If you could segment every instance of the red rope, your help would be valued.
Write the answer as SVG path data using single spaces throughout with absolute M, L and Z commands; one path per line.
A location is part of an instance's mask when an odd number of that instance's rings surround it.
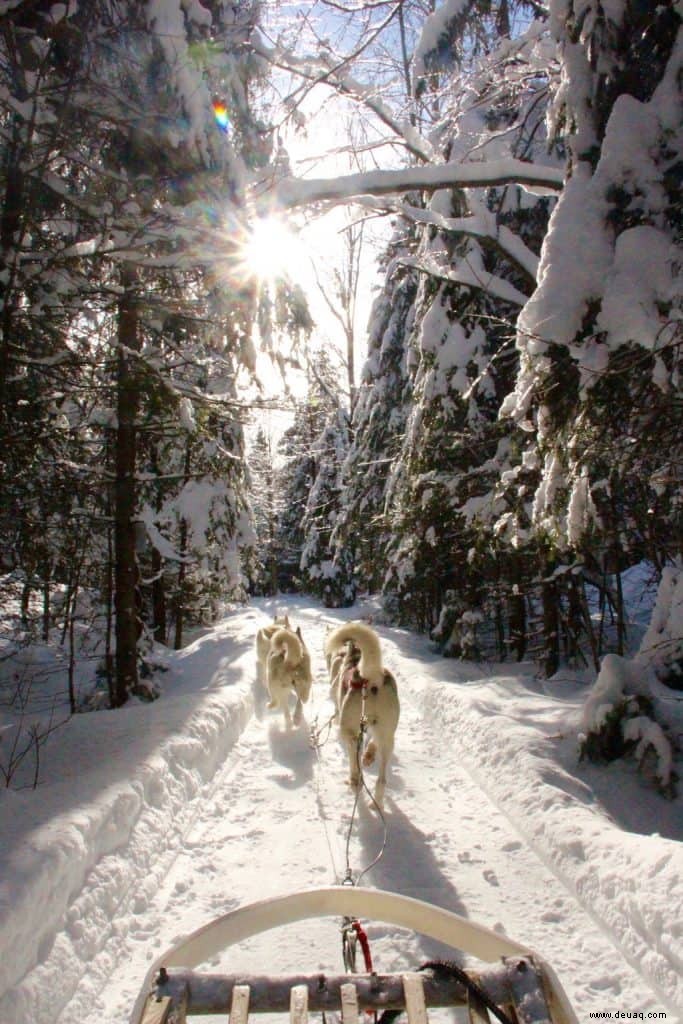
M 353 920 L 352 925 L 356 933 L 363 952 L 366 973 L 372 973 L 373 969 L 372 960 L 368 938 L 366 933 L 362 926 L 358 920 Z

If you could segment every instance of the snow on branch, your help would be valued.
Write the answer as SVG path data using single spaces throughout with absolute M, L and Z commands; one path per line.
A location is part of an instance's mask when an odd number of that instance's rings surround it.
M 488 211 L 483 210 L 476 215 L 458 218 L 446 217 L 435 210 L 419 208 L 408 204 L 400 204 L 395 211 L 412 221 L 433 226 L 448 233 L 461 234 L 492 242 L 503 253 L 535 284 L 538 269 L 539 259 L 525 244 L 520 237 L 516 235 L 506 226 L 496 223 L 495 215 Z
M 307 179 L 287 178 L 281 180 L 276 187 L 276 198 L 283 208 L 292 208 L 323 201 L 342 203 L 351 198 L 366 195 L 375 196 L 419 190 L 432 191 L 444 188 L 461 188 L 489 187 L 516 184 L 530 190 L 542 189 L 554 194 L 563 188 L 564 170 L 536 165 L 512 158 L 482 162 L 456 162 L 392 170 L 377 170 L 321 179 Z
M 428 162 L 434 159 L 436 153 L 431 143 L 419 133 L 408 120 L 398 121 L 390 109 L 377 94 L 377 87 L 360 82 L 341 69 L 346 61 L 333 60 L 332 56 L 321 53 L 314 56 L 299 57 L 280 47 L 268 47 L 261 41 L 257 41 L 254 46 L 257 53 L 272 64 L 299 76 L 315 85 L 325 85 L 339 93 L 355 99 L 368 109 L 398 137 L 403 140 L 408 150 L 418 159 Z
M 434 278 L 463 285 L 483 291 L 513 305 L 521 307 L 527 302 L 528 297 L 521 292 L 509 282 L 470 263 L 464 261 L 454 268 L 445 266 L 433 259 L 407 256 L 396 258 L 389 269 L 388 274 L 394 265 L 409 266 Z

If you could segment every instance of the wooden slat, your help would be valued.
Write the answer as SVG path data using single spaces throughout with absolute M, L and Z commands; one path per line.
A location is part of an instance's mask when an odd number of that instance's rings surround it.
M 342 1024 L 358 1024 L 359 1012 L 357 990 L 353 983 L 341 984 L 341 1002 Z
M 366 1010 L 381 1012 L 386 1009 L 405 1009 L 405 995 L 401 974 L 311 974 L 264 975 L 246 974 L 206 974 L 183 968 L 170 968 L 167 974 L 168 980 L 158 993 L 179 1000 L 186 991 L 188 1020 L 205 1015 L 223 1015 L 227 1024 L 234 986 L 247 984 L 250 988 L 249 1011 L 250 1021 L 257 1013 L 289 1013 L 292 987 L 304 984 L 308 990 L 308 1013 L 339 1012 L 341 1008 L 341 986 L 352 981 L 356 989 L 360 1015 Z M 457 978 L 427 971 L 421 973 L 426 1007 L 465 1006 L 467 997 L 465 986 Z M 479 974 L 479 981 L 496 1003 L 511 1000 L 505 965 L 501 962 L 484 968 Z
M 482 1000 L 474 993 L 469 992 L 467 1006 L 468 1010 L 468 1020 L 469 1024 L 490 1024 L 490 1019 L 488 1011 Z
M 408 1024 L 428 1024 L 428 1020 L 424 994 L 423 981 L 422 977 L 416 973 L 407 973 L 402 975 L 402 980 L 405 998 L 405 1005 L 408 1018 Z
M 291 989 L 290 998 L 290 1024 L 307 1024 L 308 1004 L 308 988 L 304 985 L 296 985 Z
M 170 997 L 162 997 L 159 999 L 152 993 L 148 998 L 142 1015 L 141 1024 L 166 1024 L 172 1001 Z
M 247 1024 L 250 993 L 250 989 L 248 985 L 235 985 L 233 989 L 231 1006 L 229 1020 L 229 1024 Z

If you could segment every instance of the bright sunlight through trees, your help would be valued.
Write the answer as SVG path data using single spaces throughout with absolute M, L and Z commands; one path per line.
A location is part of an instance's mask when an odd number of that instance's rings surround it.
M 307 263 L 308 258 L 303 245 L 297 236 L 284 221 L 276 217 L 268 217 L 255 221 L 247 236 L 243 248 L 242 256 L 247 274 L 265 284 L 272 283 L 278 279 L 288 277 L 295 280 L 300 276 L 303 263 Z

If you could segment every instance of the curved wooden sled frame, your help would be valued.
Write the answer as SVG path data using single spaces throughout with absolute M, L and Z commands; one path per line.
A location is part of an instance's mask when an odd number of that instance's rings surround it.
M 159 956 L 148 971 L 130 1018 L 130 1024 L 142 1024 L 146 1002 L 161 968 L 193 968 L 228 947 L 261 932 L 309 918 L 332 916 L 360 917 L 388 923 L 414 931 L 489 963 L 511 956 L 532 957 L 542 976 L 548 1000 L 553 1005 L 552 1024 L 579 1024 L 560 983 L 551 967 L 529 948 L 494 931 L 451 912 L 413 898 L 385 891 L 346 885 L 297 892 L 252 903 L 232 911 L 200 928 Z

